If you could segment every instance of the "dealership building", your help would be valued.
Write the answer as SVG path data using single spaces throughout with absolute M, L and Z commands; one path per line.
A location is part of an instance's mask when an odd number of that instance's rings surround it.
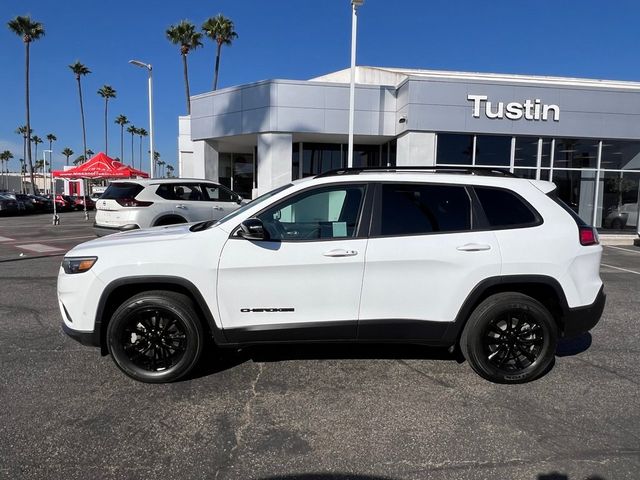
M 354 166 L 463 165 L 505 168 L 522 177 L 554 181 L 561 197 L 587 222 L 601 228 L 628 229 L 636 226 L 640 167 L 640 83 L 621 81 L 371 67 L 356 67 L 354 142 Z M 206 93 L 191 97 L 191 116 L 179 118 L 179 176 L 213 179 L 250 198 L 297 179 L 346 166 L 348 134 L 350 69 L 346 69 L 306 81 L 267 80 Z

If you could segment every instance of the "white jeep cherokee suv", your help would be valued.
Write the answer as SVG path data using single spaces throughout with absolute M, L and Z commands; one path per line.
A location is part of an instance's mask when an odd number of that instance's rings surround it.
M 96 214 L 94 228 L 97 235 L 101 236 L 117 232 L 182 223 L 219 219 L 240 207 L 243 202 L 242 197 L 218 183 L 200 179 L 170 178 L 142 180 L 136 179 L 113 181 L 96 202 Z
M 596 233 L 556 197 L 553 183 L 517 178 L 500 171 L 469 168 L 397 168 L 385 169 L 351 169 L 331 172 L 283 186 L 255 200 L 220 220 L 116 234 L 79 245 L 66 254 L 58 277 L 58 296 L 64 331 L 83 343 L 101 347 L 125 374 L 144 382 L 167 382 L 185 376 L 198 361 L 208 336 L 220 347 L 269 342 L 404 342 L 459 349 L 477 373 L 493 382 L 514 383 L 529 381 L 543 374 L 552 364 L 558 337 L 575 335 L 589 330 L 599 321 L 605 301 L 599 270 L 602 249 Z

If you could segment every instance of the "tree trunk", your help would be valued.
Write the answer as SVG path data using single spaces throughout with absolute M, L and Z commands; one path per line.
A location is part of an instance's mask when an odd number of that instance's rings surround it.
M 83 154 L 85 163 L 88 160 L 87 157 L 86 134 L 85 129 L 85 121 L 83 107 L 83 100 L 82 93 L 80 76 L 77 74 L 77 78 L 79 94 L 81 117 L 82 134 L 83 140 Z
M 132 131 L 131 136 L 131 151 L 132 163 L 132 167 L 135 168 L 134 148 L 134 134 Z
M 221 52 L 221 48 L 222 44 L 218 42 L 217 43 L 217 48 L 216 57 L 215 68 L 214 77 L 213 90 L 215 91 L 217 88 L 219 69 L 220 58 Z
M 30 177 L 31 187 L 32 194 L 36 195 L 36 188 L 34 180 L 33 166 L 33 162 L 31 154 L 31 139 L 30 116 L 29 82 L 29 69 L 30 47 L 30 42 L 25 42 L 26 48 L 26 123 L 28 143 L 27 157 L 29 168 L 29 173 Z
M 105 98 L 105 115 L 104 119 L 105 125 L 105 154 L 108 155 L 108 128 L 107 124 L 108 112 L 108 98 Z
M 183 62 L 183 68 L 185 84 L 186 94 L 187 112 L 189 116 L 191 112 L 190 107 L 190 95 L 188 75 L 187 57 L 186 54 L 182 54 Z
M 23 136 L 23 154 L 21 168 L 21 193 L 26 193 L 26 188 L 24 184 L 25 163 L 26 161 L 26 137 L 24 133 Z
M 142 138 L 144 137 L 140 136 L 140 142 L 139 146 L 140 154 L 139 158 L 140 166 L 140 170 L 142 170 Z
M 123 149 L 123 142 L 124 128 L 124 124 L 121 124 L 121 156 L 120 160 L 123 164 L 125 163 Z

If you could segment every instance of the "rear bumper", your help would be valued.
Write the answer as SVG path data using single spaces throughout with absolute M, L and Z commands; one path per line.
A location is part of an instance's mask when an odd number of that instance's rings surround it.
M 96 234 L 99 237 L 115 233 L 140 229 L 139 225 L 135 224 L 128 224 L 123 226 L 117 227 L 111 227 L 100 225 L 94 223 L 93 227 Z
M 602 315 L 606 301 L 606 296 L 604 292 L 604 286 L 602 286 L 599 291 L 594 302 L 590 305 L 582 307 L 574 308 L 568 310 L 563 319 L 563 331 L 562 333 L 564 337 L 573 337 L 591 330 L 599 321 Z

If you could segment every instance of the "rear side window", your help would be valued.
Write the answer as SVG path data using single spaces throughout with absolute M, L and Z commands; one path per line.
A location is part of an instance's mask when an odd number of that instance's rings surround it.
M 438 232 L 447 232 L 471 230 L 471 207 L 469 197 L 464 186 L 412 184 L 382 184 L 382 203 L 380 232 L 382 236 L 417 235 Z
M 507 190 L 494 188 L 478 187 L 473 188 L 481 204 L 490 226 L 494 228 L 526 227 L 536 225 L 540 223 L 539 215 L 527 204 L 518 196 Z
M 197 201 L 201 201 L 205 199 L 198 184 L 161 184 L 156 191 L 156 194 L 165 199 L 170 200 Z
M 135 196 L 143 190 L 143 186 L 135 183 L 111 183 L 100 198 L 101 200 L 112 199 L 114 200 L 126 198 L 135 198 Z

